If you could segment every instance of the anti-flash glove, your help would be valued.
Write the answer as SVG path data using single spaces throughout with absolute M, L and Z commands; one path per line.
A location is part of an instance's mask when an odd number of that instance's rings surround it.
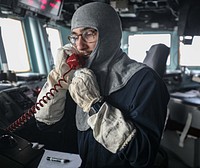
M 97 84 L 95 73 L 94 75 L 93 71 L 87 68 L 81 68 L 83 69 L 78 69 L 74 74 L 74 76 L 70 85 L 69 86 L 69 90 L 70 94 L 73 99 L 77 104 L 79 106 L 83 109 L 84 112 L 89 112 L 92 105 L 101 100 L 102 98 L 100 95 L 98 83 Z

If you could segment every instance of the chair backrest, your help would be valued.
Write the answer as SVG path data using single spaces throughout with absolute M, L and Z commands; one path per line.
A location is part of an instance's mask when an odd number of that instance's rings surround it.
M 166 69 L 166 64 L 168 56 L 169 56 L 170 48 L 163 44 L 159 43 L 159 44 L 152 45 L 148 51 L 147 50 L 147 54 L 143 61 L 143 63 L 155 70 L 159 75 L 162 78 L 165 73 Z M 168 156 L 166 151 L 160 146 L 159 150 L 156 156 L 155 162 L 153 168 L 167 168 L 168 166 Z M 167 120 L 167 118 L 169 117 L 166 117 L 166 122 Z M 168 114 L 166 115 L 168 116 Z M 166 123 L 165 124 L 166 126 Z
M 148 51 L 147 50 L 147 54 L 143 61 L 143 63 L 155 70 L 160 76 L 160 77 L 164 77 L 163 76 L 166 70 L 166 64 L 168 56 L 169 56 L 170 48 L 168 47 L 164 44 L 159 43 L 159 44 L 152 45 Z

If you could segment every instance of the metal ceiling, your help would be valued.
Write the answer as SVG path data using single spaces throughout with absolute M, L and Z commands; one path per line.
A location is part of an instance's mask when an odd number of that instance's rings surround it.
M 65 0 L 64 2 L 62 15 L 63 19 L 62 21 L 67 25 L 70 25 L 70 20 L 75 10 L 82 5 L 87 3 L 96 1 L 97 2 L 102 2 L 107 3 L 114 7 L 117 12 L 118 12 L 120 17 L 122 21 L 122 25 L 124 30 L 143 31 L 149 31 L 156 30 L 154 31 L 163 30 L 167 30 L 171 31 L 173 30 L 180 29 L 178 31 L 180 35 L 200 35 L 200 0 L 92 0 Z
M 137 26 L 137 30 L 144 30 L 144 29 L 148 30 L 153 29 L 172 30 L 177 24 L 179 11 L 180 7 L 182 4 L 183 0 L 94 0 L 97 2 L 102 2 L 107 3 L 114 7 L 117 12 L 118 12 L 123 24 L 123 29 L 128 30 L 132 29 Z M 70 20 L 75 10 L 82 5 L 90 2 L 94 2 L 95 1 L 87 0 L 65 0 L 64 2 L 62 16 L 63 16 L 63 20 L 65 23 L 70 25 Z
M 92 2 L 101 2 L 106 3 L 112 6 L 118 13 L 120 17 L 122 22 L 122 26 L 123 30 L 132 31 L 165 31 L 169 31 L 178 30 L 179 35 L 200 35 L 200 0 L 64 0 L 63 7 L 61 12 L 61 16 L 54 21 L 52 17 L 41 15 L 36 12 L 30 11 L 25 8 L 19 8 L 16 0 L 0 0 L 0 17 L 7 17 L 7 15 L 13 14 L 18 15 L 23 17 L 28 14 L 29 15 L 34 15 L 43 19 L 47 22 L 54 22 L 61 25 L 66 26 L 70 26 L 72 16 L 75 11 L 81 6 L 87 3 Z

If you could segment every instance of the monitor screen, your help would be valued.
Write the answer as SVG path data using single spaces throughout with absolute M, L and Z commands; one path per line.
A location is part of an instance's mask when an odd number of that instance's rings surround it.
M 61 13 L 63 2 L 63 0 L 18 0 L 18 6 L 25 9 L 35 12 L 50 18 L 59 19 Z

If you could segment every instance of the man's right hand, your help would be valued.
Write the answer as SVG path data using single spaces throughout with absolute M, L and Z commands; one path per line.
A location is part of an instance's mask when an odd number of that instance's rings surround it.
M 55 70 L 59 75 L 59 77 L 62 77 L 68 70 L 69 72 L 70 67 L 69 66 L 66 62 L 67 58 L 74 53 L 75 53 L 76 55 L 77 51 L 71 44 L 66 44 L 66 45 L 58 49 L 57 55 L 55 59 Z

